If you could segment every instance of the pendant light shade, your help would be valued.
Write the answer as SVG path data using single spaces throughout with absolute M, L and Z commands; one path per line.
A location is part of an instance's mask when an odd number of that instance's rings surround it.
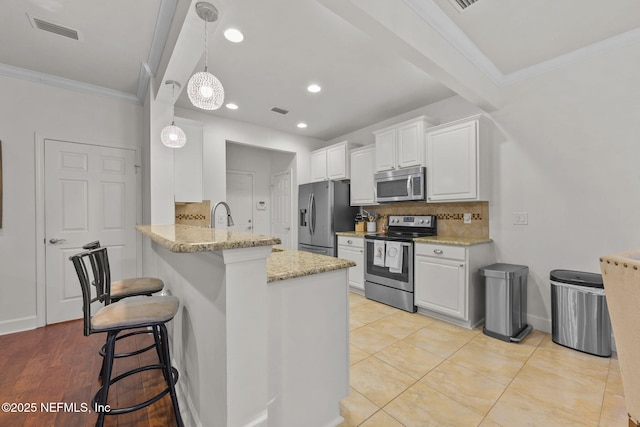
M 164 127 L 161 132 L 161 140 L 164 145 L 171 148 L 179 148 L 183 147 L 186 143 L 186 136 L 183 130 L 179 127 L 175 125 L 175 115 L 172 110 L 172 124 Z M 164 83 L 172 86 L 172 108 L 173 110 L 173 103 L 175 103 L 175 86 L 181 87 L 179 83 L 171 80 L 169 80 Z
M 172 121 L 171 125 L 164 127 L 161 133 L 161 139 L 164 145 L 168 147 L 175 148 L 180 148 L 184 146 L 186 142 L 186 136 L 183 130 L 179 127 Z
M 190 79 L 188 83 L 187 90 L 188 96 L 194 106 L 207 110 L 214 110 L 220 108 L 224 101 L 224 88 L 218 79 L 212 74 L 208 72 L 205 67 L 205 71 L 195 73 Z
M 204 20 L 205 24 L 205 67 L 204 71 L 195 73 L 188 82 L 187 91 L 188 96 L 193 105 L 204 110 L 214 110 L 220 108 L 224 101 L 224 90 L 220 81 L 212 74 L 207 71 L 208 54 L 207 50 L 207 23 L 216 21 L 218 17 L 218 10 L 212 5 L 205 2 L 198 2 L 196 5 L 196 12 L 200 18 Z

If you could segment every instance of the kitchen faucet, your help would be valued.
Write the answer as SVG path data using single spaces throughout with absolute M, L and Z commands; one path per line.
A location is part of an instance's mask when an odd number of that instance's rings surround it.
M 230 208 L 227 203 L 223 201 L 219 201 L 211 208 L 210 219 L 210 228 L 215 228 L 215 212 L 216 208 L 220 205 L 224 206 L 227 212 L 227 226 L 232 227 L 234 224 L 231 214 Z

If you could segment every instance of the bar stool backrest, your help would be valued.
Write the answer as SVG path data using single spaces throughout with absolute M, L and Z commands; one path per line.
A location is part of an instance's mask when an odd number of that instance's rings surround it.
M 85 251 L 72 256 L 69 258 L 72 262 L 77 273 L 81 288 L 83 297 L 84 336 L 88 336 L 93 332 L 91 327 L 92 307 L 92 303 L 98 301 L 110 304 L 110 271 L 106 247 L 101 247 L 96 249 Z

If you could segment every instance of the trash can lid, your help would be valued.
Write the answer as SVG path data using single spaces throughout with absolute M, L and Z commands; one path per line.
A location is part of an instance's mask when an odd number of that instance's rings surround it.
M 604 288 L 603 280 L 601 274 L 567 270 L 552 270 L 550 273 L 550 279 L 557 282 L 582 286 L 596 288 Z
M 528 273 L 528 266 L 521 265 L 517 265 L 502 263 L 498 263 L 483 267 L 478 270 L 481 275 L 487 277 L 511 279 L 529 274 Z

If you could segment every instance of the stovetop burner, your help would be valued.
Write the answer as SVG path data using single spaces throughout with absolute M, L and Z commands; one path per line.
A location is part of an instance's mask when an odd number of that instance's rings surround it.
M 390 240 L 411 242 L 414 238 L 432 236 L 437 235 L 436 216 L 432 215 L 424 216 L 389 216 L 388 232 L 366 235 L 365 239 Z

